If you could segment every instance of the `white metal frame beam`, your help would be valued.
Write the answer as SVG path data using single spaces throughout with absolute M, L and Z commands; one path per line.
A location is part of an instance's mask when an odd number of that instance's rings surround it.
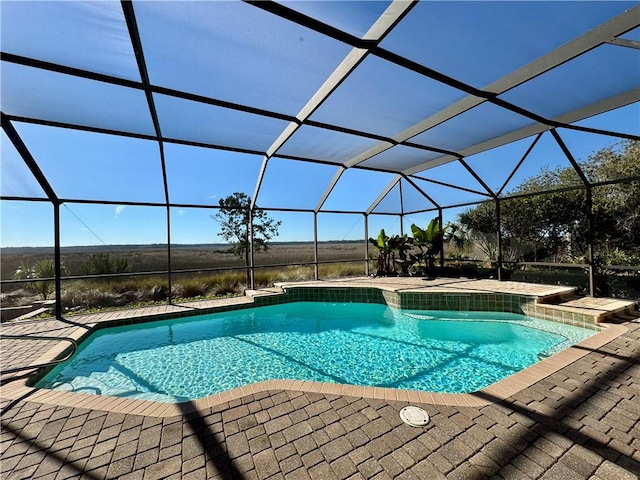
M 605 43 L 610 43 L 619 36 L 638 26 L 638 19 L 640 15 L 640 5 L 638 5 L 534 61 L 485 87 L 483 91 L 496 96 L 506 92 Z M 391 138 L 398 143 L 404 142 L 487 101 L 486 98 L 469 95 L 447 108 L 429 117 Z M 352 167 L 393 146 L 387 142 L 382 142 L 345 162 L 345 166 Z M 593 115 L 607 111 L 606 102 L 600 102 L 588 107 L 564 115 L 574 121 L 586 118 L 583 109 Z M 403 174 L 411 174 L 451 161 L 457 158 L 450 155 L 443 156 L 405 170 Z M 526 128 L 501 137 L 501 139 L 510 138 L 515 141 L 551 128 L 555 125 L 534 124 L 531 128 L 533 133 L 525 134 Z M 460 156 L 467 156 L 469 151 L 478 153 L 492 147 L 484 145 L 501 145 L 508 142 L 496 142 L 492 140 L 468 148 L 460 152 Z M 615 98 L 628 98 L 626 94 Z M 628 100 L 626 104 L 631 103 L 636 100 Z M 601 106 L 599 110 L 596 105 Z

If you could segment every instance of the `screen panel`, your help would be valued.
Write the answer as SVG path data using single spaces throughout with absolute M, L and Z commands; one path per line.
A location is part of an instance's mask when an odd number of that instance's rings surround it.
M 4 52 L 95 72 L 140 81 L 140 76 L 121 5 L 117 2 L 25 1 L 2 2 L 2 25 L 0 38 Z
M 619 38 L 622 38 L 628 40 L 636 41 L 640 42 L 640 27 L 638 27 L 624 34 Z
M 292 0 L 294 1 L 283 0 L 278 1 L 287 7 L 297 11 L 353 35 L 361 38 L 384 12 L 391 2 L 387 1 L 345 1 L 315 2 Z
M 34 176 L 7 136 L 2 130 L 0 148 L 1 148 L 0 163 L 0 190 L 3 196 L 47 198 L 47 196 Z
M 514 113 L 489 103 L 485 102 L 410 139 L 411 142 L 457 152 L 461 152 L 466 148 L 520 129 L 535 123 L 528 118 Z
M 471 202 L 476 202 L 485 200 L 488 197 L 481 195 L 437 184 L 416 178 L 413 178 L 416 184 L 439 205 L 442 207 L 446 207 Z
M 129 246 L 152 245 L 154 249 L 165 244 L 164 253 L 150 258 L 140 255 L 145 249 L 131 248 L 129 264 L 131 272 L 153 271 L 167 269 L 166 256 L 167 230 L 167 211 L 165 207 L 158 207 L 123 205 L 103 205 L 99 204 L 66 202 L 60 210 L 61 242 L 62 246 L 97 246 L 101 248 L 123 248 Z
M 331 130 L 303 125 L 296 131 L 278 151 L 279 154 L 324 161 L 338 164 L 343 163 L 379 143 L 377 140 L 338 132 Z
M 640 50 L 613 45 L 605 44 L 580 56 L 513 89 L 502 95 L 502 99 L 545 117 L 552 118 L 632 90 L 640 87 Z
M 257 205 L 264 208 L 314 209 L 329 185 L 337 170 L 337 167 L 328 165 L 272 158 L 268 163 L 257 200 Z
M 382 168 L 400 172 L 442 156 L 441 153 L 410 147 L 403 145 L 397 145 L 388 149 L 361 163 L 362 166 L 376 168 Z
M 401 180 L 402 188 L 403 210 L 405 212 L 412 212 L 430 209 L 437 208 L 426 196 L 413 185 L 403 179 Z
M 53 247 L 54 241 L 54 222 L 53 217 L 54 213 L 53 206 L 47 202 L 3 200 L 0 203 L 0 223 L 2 234 L 0 238 L 0 247 L 4 248 L 13 247 Z M 16 265 L 5 263 L 6 258 L 1 258 L 2 262 L 2 272 L 3 278 L 12 277 L 22 259 L 18 258 Z M 2 257 L 8 252 L 3 251 Z M 54 253 L 51 252 L 51 259 Z
M 314 263 L 314 251 L 313 242 L 314 236 L 313 213 L 307 212 L 286 212 L 265 210 L 267 217 L 279 223 L 278 234 L 269 241 L 267 250 L 262 250 L 254 254 L 255 265 L 266 265 Z M 283 270 L 284 275 L 290 275 L 290 280 L 296 280 L 296 269 L 292 267 Z
M 516 173 L 505 187 L 503 195 L 507 196 L 511 194 L 546 191 L 553 188 L 582 185 L 581 179 L 560 147 L 550 132 L 546 132 L 535 145 Z
M 134 4 L 150 80 L 153 84 L 273 111 L 294 115 L 299 111 L 350 51 L 350 47 L 313 31 L 287 21 L 244 2 L 189 2 L 187 9 L 183 2 L 138 2 Z
M 391 137 L 466 96 L 463 92 L 447 86 L 414 72 L 373 56 L 368 56 L 312 115 L 312 120 L 370 133 Z
M 640 177 L 640 142 L 636 141 L 617 139 L 613 137 L 563 129 L 559 129 L 559 133 L 589 181 L 593 183 L 610 181 L 634 177 Z
M 73 199 L 157 202 L 165 202 L 161 163 L 158 144 L 153 141 L 75 130 L 22 123 L 16 123 L 16 128 L 58 196 L 62 198 Z
M 374 209 L 372 213 L 393 213 L 399 215 L 402 211 L 402 202 L 400 188 L 400 183 L 397 183 L 378 204 Z
M 289 123 L 285 121 L 230 109 L 164 95 L 153 94 L 163 136 L 168 138 L 263 152 L 267 150 Z
M 24 66 L 2 61 L 2 81 L 1 88 L 3 113 L 12 115 L 99 128 L 151 135 L 155 133 L 144 92 L 140 90 Z
M 428 179 L 452 185 L 462 187 L 474 190 L 479 192 L 486 193 L 486 190 L 459 161 L 451 161 L 423 171 L 415 175 Z
M 360 260 L 364 262 L 365 257 L 364 216 L 360 214 L 319 213 L 317 217 L 319 249 L 319 261 L 326 261 L 355 260 Z M 371 236 L 371 229 L 368 234 Z
M 628 105 L 597 115 L 590 117 L 575 123 L 575 125 L 605 130 L 612 132 L 636 135 L 640 134 L 640 102 L 635 102 Z
M 3 280 L 20 280 L 30 278 L 53 278 L 54 256 L 54 208 L 49 202 L 0 200 L 0 268 Z M 50 298 L 54 290 L 54 284 L 51 280 L 9 284 L 3 283 L 1 287 L 3 309 L 12 306 L 32 306 L 34 301 Z M 7 360 L 3 351 L 3 363 Z
M 329 210 L 349 212 L 365 212 L 371 205 L 378 196 L 389 184 L 394 179 L 394 175 L 377 172 L 358 169 L 349 169 L 344 172 L 322 207 L 322 210 Z
M 167 175 L 167 179 L 171 203 L 202 205 L 218 205 L 220 199 L 226 198 L 236 192 L 244 193 L 249 196 L 253 195 L 262 163 L 262 156 L 213 149 L 165 143 L 164 147 Z
M 481 89 L 515 70 L 522 67 L 615 16 L 634 6 L 634 2 L 501 2 L 491 1 L 465 2 L 419 2 L 381 44 L 385 48 L 447 75 Z
M 516 167 L 533 142 L 535 137 L 531 137 L 507 144 L 464 158 L 467 163 L 483 180 L 494 192 L 497 192 L 504 184 Z M 518 175 L 518 171 L 513 175 Z

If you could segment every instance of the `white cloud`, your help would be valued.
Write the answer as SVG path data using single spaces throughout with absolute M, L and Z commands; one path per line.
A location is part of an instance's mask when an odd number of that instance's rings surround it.
M 126 207 L 127 206 L 122 206 L 117 206 L 115 210 L 114 217 L 115 218 L 116 218 L 123 212 Z

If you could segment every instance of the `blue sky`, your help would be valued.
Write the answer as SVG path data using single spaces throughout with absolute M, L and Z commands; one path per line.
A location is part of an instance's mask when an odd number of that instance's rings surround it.
M 225 2 L 198 2 L 187 10 L 172 2 L 134 2 L 152 83 L 294 116 L 351 49 L 346 44 L 284 21 L 250 5 Z M 610 2 L 498 2 L 495 9 L 486 2 L 420 2 L 381 45 L 481 89 L 634 4 Z M 163 203 L 165 198 L 158 143 L 151 141 L 15 122 L 16 129 L 60 198 Z M 119 2 L 44 2 L 32 11 L 30 2 L 3 2 L 2 42 L 4 51 L 134 80 L 139 76 Z M 153 127 L 142 91 L 3 62 L 2 111 L 9 114 L 153 134 Z M 370 55 L 310 117 L 314 120 L 386 135 L 397 134 L 466 95 L 461 92 Z M 376 144 L 375 140 L 351 136 L 304 125 L 284 145 L 279 153 L 319 158 L 335 165 L 321 165 L 273 158 L 269 162 L 258 199 L 259 207 L 314 209 L 340 164 Z M 164 143 L 167 177 L 171 203 L 210 205 L 237 191 L 253 195 L 263 156 Z M 260 151 L 266 150 L 287 125 L 285 121 L 154 94 L 164 136 Z M 167 242 L 167 211 L 161 207 L 68 203 L 61 206 L 61 245 L 142 244 Z M 549 94 L 537 99 L 524 84 L 507 93 L 505 98 L 551 117 L 580 105 L 592 91 L 573 88 L 570 79 L 587 75 L 606 96 L 629 88 L 636 79 L 638 50 L 607 46 L 590 52 L 568 72 L 562 65 L 541 90 Z M 487 139 L 494 123 L 503 122 L 507 132 L 529 124 L 529 120 L 484 104 L 414 138 L 416 142 L 455 150 Z M 53 246 L 53 208 L 45 202 L 1 201 L 0 206 L 0 246 Z M 360 37 L 385 8 L 387 2 L 287 2 L 289 6 Z M 365 211 L 394 176 L 349 168 L 327 200 L 324 209 Z M 170 209 L 172 243 L 220 243 L 213 209 L 177 207 Z M 3 132 L 0 172 L 2 195 L 45 198 L 42 191 Z M 465 159 L 496 190 L 533 140 L 526 139 Z M 364 238 L 364 220 L 362 214 L 320 214 L 318 221 L 319 240 L 351 240 Z M 511 182 L 510 187 L 548 167 L 569 165 L 550 135 L 546 134 Z M 635 104 L 580 122 L 586 126 L 635 134 L 640 133 L 640 106 Z M 278 241 L 309 241 L 313 239 L 313 214 L 272 212 L 271 216 L 282 221 Z M 616 140 L 612 138 L 564 130 L 559 131 L 578 161 Z M 417 175 L 482 191 L 482 187 L 456 161 Z M 443 205 L 480 200 L 480 196 L 416 180 L 421 188 Z M 369 237 L 383 228 L 390 233 L 400 233 L 400 219 L 384 215 L 369 216 Z M 396 147 L 365 162 L 369 166 L 391 157 L 398 151 L 424 156 L 423 150 Z M 405 188 L 404 207 L 408 210 L 423 208 L 429 203 Z M 396 189 L 380 205 L 378 211 L 396 210 L 400 202 Z M 406 216 L 404 231 L 414 222 L 425 225 L 436 213 Z M 446 209 L 444 219 L 453 221 L 461 209 Z M 204 43 L 218 41 L 224 48 L 198 48 Z M 640 40 L 639 28 L 624 38 Z M 457 19 L 453 24 L 437 20 L 448 15 Z M 414 48 L 429 40 L 428 48 Z
M 17 128 L 60 197 L 160 202 L 164 197 L 156 143 L 22 124 Z M 217 204 L 219 197 L 238 191 L 253 192 L 262 158 L 207 149 L 167 145 L 169 183 L 175 202 Z M 166 243 L 166 208 L 152 207 L 68 203 L 61 207 L 62 245 L 88 245 Z M 265 206 L 283 207 L 282 198 L 290 199 L 294 208 L 313 208 L 337 168 L 309 164 L 310 170 L 306 176 L 300 168 L 288 173 L 286 168 L 294 162 L 273 159 L 260 198 Z M 3 201 L 1 205 L 1 246 L 53 246 L 53 209 L 47 202 Z M 171 208 L 171 236 L 174 243 L 221 243 L 216 223 L 211 217 L 215 210 L 203 208 Z M 531 139 L 526 139 L 465 159 L 493 188 L 500 186 L 530 144 Z M 326 205 L 330 209 L 342 205 L 346 209 L 366 209 L 388 182 L 388 175 L 373 183 L 371 173 L 365 172 L 361 178 L 345 179 L 344 185 L 336 188 Z M 4 136 L 2 144 L 2 190 L 7 195 L 26 193 L 42 196 L 36 183 L 20 163 L 16 153 Z M 361 214 L 319 214 L 319 240 L 348 240 L 364 238 L 364 220 Z M 549 134 L 545 134 L 509 185 L 514 186 L 524 179 L 539 172 L 542 167 L 568 166 L 567 161 Z M 313 215 L 309 213 L 274 212 L 270 215 L 282 221 L 278 241 L 313 241 Z M 586 126 L 629 132 L 640 131 L 640 118 L 636 104 L 580 122 Z M 578 160 L 584 160 L 591 153 L 614 142 L 614 138 L 561 130 L 561 135 Z M 423 172 L 418 175 L 479 190 L 479 185 L 455 162 Z M 437 200 L 447 204 L 478 199 L 476 195 L 450 190 L 424 182 L 420 185 Z M 371 215 L 369 219 L 369 236 L 375 236 L 381 227 L 390 233 L 400 233 L 399 218 L 385 215 Z M 426 224 L 435 213 L 406 216 L 404 230 L 408 232 L 410 223 Z M 445 221 L 454 219 L 461 209 L 444 209 Z M 221 162 L 221 166 L 192 167 L 205 159 L 214 162 Z M 85 148 L 92 152 L 92 168 L 87 168 Z M 179 167 L 172 168 L 173 155 L 179 156 Z M 110 167 L 101 170 L 101 163 Z

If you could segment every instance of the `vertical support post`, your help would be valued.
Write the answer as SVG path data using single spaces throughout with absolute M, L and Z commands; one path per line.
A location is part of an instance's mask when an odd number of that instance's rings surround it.
M 369 249 L 369 242 L 368 215 L 364 212 L 364 225 L 365 247 L 365 271 L 366 277 L 370 275 Z
M 581 180 L 585 187 L 587 215 L 587 252 L 589 267 L 589 280 L 590 296 L 594 297 L 595 291 L 595 281 L 593 263 L 593 224 L 592 211 L 592 189 L 591 184 L 588 179 L 582 168 L 577 162 L 554 127 L 551 133 Z
M 593 208 L 592 189 L 590 184 L 587 184 L 585 192 L 586 196 L 587 220 L 587 251 L 588 263 L 589 289 L 591 298 L 595 296 L 595 283 L 594 260 L 593 235 Z
M 317 219 L 318 213 L 314 210 L 314 276 L 315 280 L 319 280 L 319 266 L 318 262 L 319 262 L 318 239 L 318 223 Z
M 496 196 L 495 199 L 496 223 L 496 231 L 497 253 L 497 277 L 498 281 L 502 281 L 502 249 L 501 226 L 501 214 L 500 210 L 501 206 L 500 202 L 500 198 Z
M 61 288 L 61 277 L 62 273 L 61 262 L 61 248 L 60 225 L 60 202 L 58 201 L 53 202 L 54 214 L 54 280 L 55 302 L 54 310 L 56 319 L 62 319 Z
M 440 266 L 442 269 L 445 265 L 444 243 L 443 241 L 440 252 Z M 439 207 L 438 210 L 438 220 L 440 228 L 441 230 L 443 227 L 443 209 Z
M 404 226 L 403 224 L 404 214 L 403 193 L 402 182 L 402 177 L 398 183 L 399 188 L 400 204 L 400 236 L 404 236 Z
M 171 230 L 170 211 L 170 207 L 168 204 L 166 207 L 167 221 L 167 252 L 168 288 L 168 304 L 172 304 L 172 268 L 171 245 Z
M 255 289 L 255 270 L 254 243 L 253 220 L 253 208 L 249 208 L 248 215 L 248 222 L 247 226 L 248 232 L 249 263 L 247 266 L 247 271 L 250 289 Z

